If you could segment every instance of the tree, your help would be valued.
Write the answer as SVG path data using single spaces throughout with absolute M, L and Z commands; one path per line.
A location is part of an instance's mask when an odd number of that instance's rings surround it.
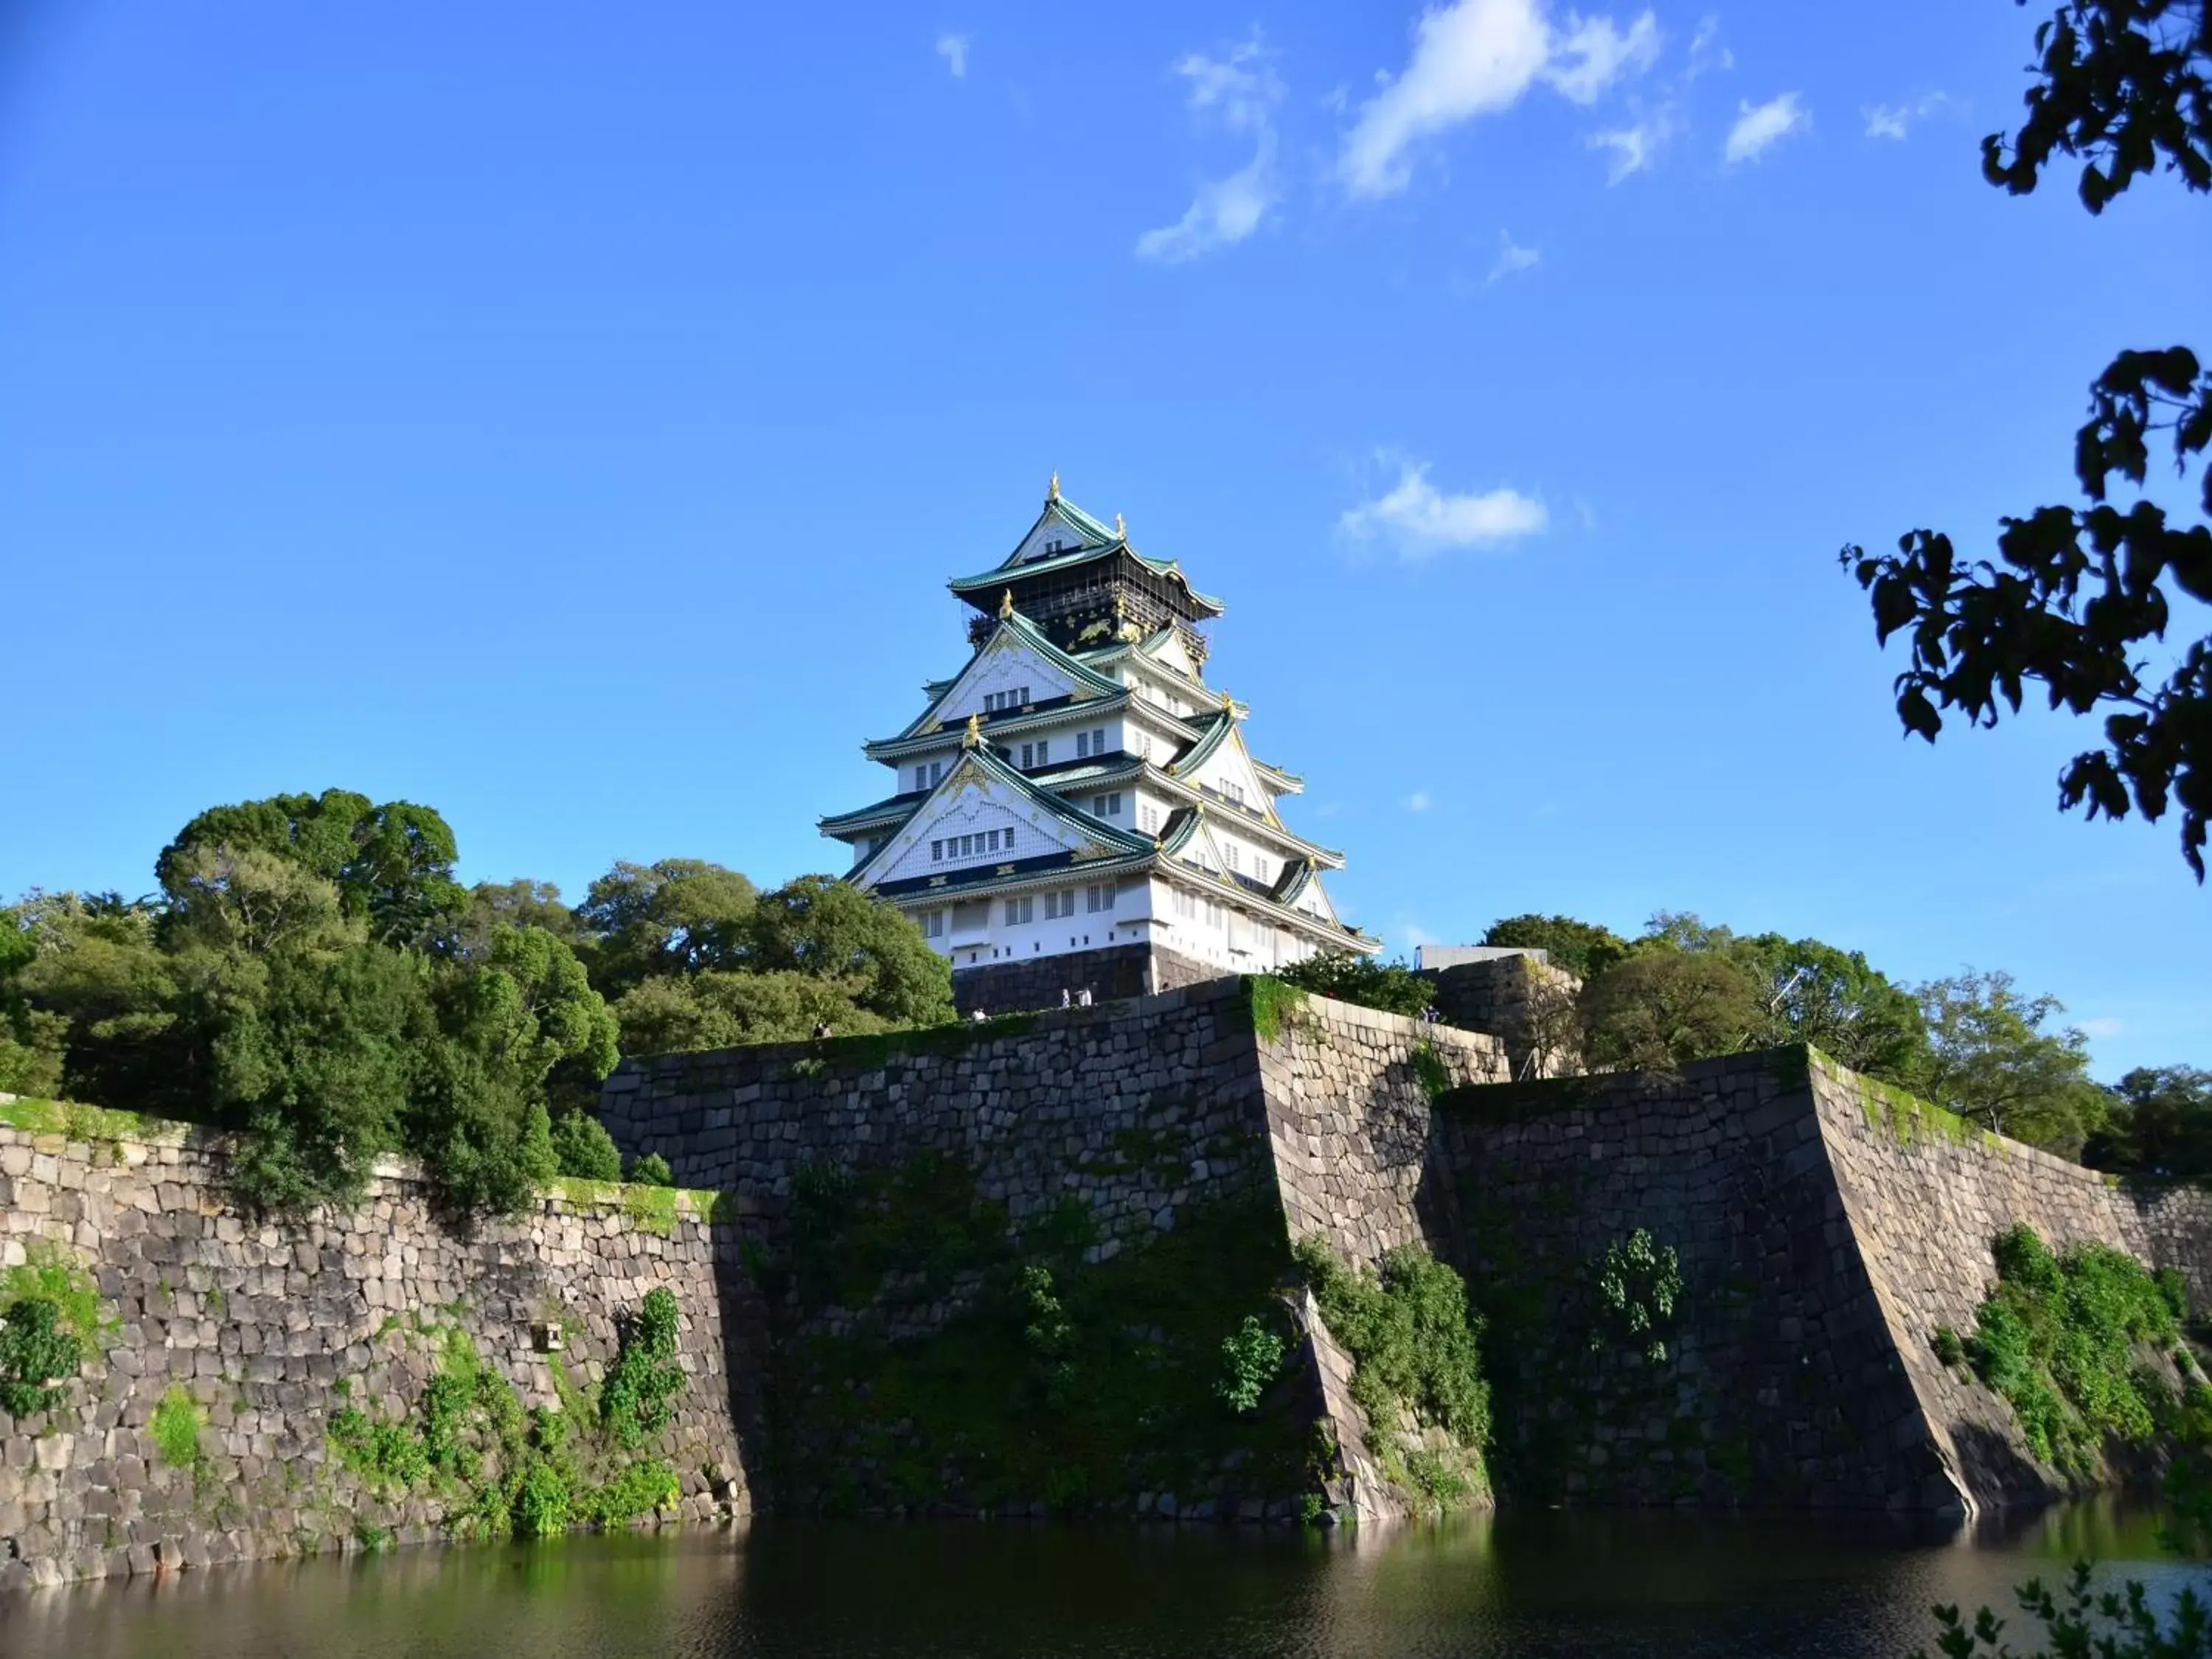
M 489 948 L 493 935 L 499 927 L 538 927 L 576 949 L 584 937 L 575 913 L 563 903 L 556 884 L 525 878 L 518 878 L 504 883 L 479 883 L 469 890 L 465 906 L 455 922 L 453 942 L 456 954 L 478 956 Z
M 2105 1092 L 2088 1077 L 2087 1039 L 2076 1028 L 2045 1031 L 2045 1024 L 2064 1012 L 2055 996 L 2024 997 L 2003 972 L 1978 974 L 1969 971 L 1917 988 L 1929 1044 L 1910 1085 L 1924 1097 L 1987 1128 L 2072 1158 L 2078 1157 L 2088 1135 L 2103 1123 L 2107 1109 Z
M 514 1212 L 558 1172 L 548 1098 L 549 1083 L 565 1063 L 594 1084 L 611 1069 L 617 1057 L 617 1023 L 569 946 L 544 929 L 502 927 L 480 959 L 439 964 L 434 992 L 440 1032 L 422 1048 L 403 1127 L 447 1206 L 462 1213 Z
M 1588 981 L 1627 953 L 1627 942 L 1605 927 L 1561 915 L 1526 914 L 1498 920 L 1485 932 L 1481 943 L 1488 946 L 1545 950 L 1549 963 Z
M 2170 433 L 2176 472 L 2185 479 L 2212 440 L 2212 374 L 2187 346 L 2122 350 L 2091 386 L 2089 417 L 2075 435 L 2075 471 L 2088 508 L 2048 506 L 2001 520 L 1997 560 L 1960 561 L 1948 536 L 1921 528 L 1901 537 L 1897 555 L 1875 557 L 1846 546 L 1840 559 L 1869 594 L 1880 641 L 1906 632 L 1912 658 L 1895 683 L 1896 708 L 1905 730 L 1934 742 L 1950 708 L 1976 726 L 1996 726 L 2002 705 L 2017 714 L 2029 681 L 2041 685 L 2049 707 L 2082 715 L 2104 709 L 2104 746 L 2078 753 L 2059 775 L 2059 808 L 2120 818 L 2134 809 L 2153 822 L 2179 805 L 2182 854 L 2201 884 L 2212 797 L 2212 635 L 2176 648 L 2172 662 L 2156 668 L 2141 653 L 2147 642 L 2165 641 L 2178 597 L 2212 604 L 2212 525 L 2171 522 L 2163 507 L 2142 495 L 2158 433 Z M 2057 155 L 2081 160 L 2080 198 L 2092 215 L 2160 164 L 2194 193 L 2212 189 L 2212 12 L 2199 0 L 2068 0 L 2036 33 L 2039 80 L 2027 94 L 2027 115 L 2008 148 L 2002 134 L 1984 140 L 1984 176 L 2014 194 L 2030 193 Z M 2139 494 L 2124 509 L 2107 499 L 2115 475 Z M 2195 511 L 2212 518 L 2212 471 L 2204 472 Z
M 68 1024 L 63 1017 L 34 1006 L 21 984 L 22 971 L 36 958 L 36 935 L 21 908 L 0 906 L 0 1092 L 47 1097 L 61 1091 Z
M 1683 950 L 1664 943 L 1646 946 L 1599 974 L 1584 989 L 1582 998 L 1585 1059 L 1595 1067 L 1668 1073 L 1691 1060 L 1733 1053 L 1754 1045 L 1765 1016 L 1759 982 L 1747 970 L 1722 953 Z
M 1283 969 L 1280 975 L 1285 981 L 1319 994 L 1350 1003 L 1414 1018 L 1423 1015 L 1434 1003 L 1434 986 L 1403 962 L 1379 962 L 1368 957 L 1325 951 Z
M 635 1055 L 695 1051 L 757 1042 L 804 1040 L 825 1023 L 839 1036 L 867 1034 L 889 1029 L 892 1022 L 855 1003 L 851 983 L 790 970 L 738 974 L 709 970 L 695 975 L 645 980 L 615 1004 L 623 1052 Z
M 206 951 L 165 951 L 160 941 L 162 917 L 158 906 L 106 895 L 33 893 L 17 909 L 19 925 L 33 939 L 35 954 L 13 977 L 41 1047 L 58 1059 L 59 1088 L 72 1098 L 173 1118 L 206 1119 L 211 1113 L 212 1047 L 228 1011 L 257 994 L 258 968 L 236 966 Z
M 2106 1127 L 2090 1137 L 2083 1160 L 2097 1169 L 2137 1172 L 2178 1179 L 2199 1180 L 2212 1175 L 2212 1071 L 2179 1066 L 2133 1070 L 2121 1078 L 2108 1104 Z
M 156 878 L 175 904 L 189 902 L 189 873 L 194 850 L 210 847 L 259 850 L 289 860 L 337 886 L 345 915 L 367 920 L 373 938 L 386 945 L 427 944 L 453 921 L 466 898 L 452 873 L 458 853 L 452 830 L 434 810 L 403 801 L 374 805 L 362 794 L 332 788 L 318 796 L 285 795 L 208 809 L 189 822 L 156 860 Z
M 215 1045 L 216 1102 L 243 1132 L 232 1174 L 240 1194 L 261 1210 L 297 1213 L 323 1203 L 349 1204 L 358 1198 L 376 1157 L 398 1148 L 422 1048 L 436 1036 L 428 994 L 426 965 L 418 956 L 382 949 L 362 940 L 337 951 L 288 951 L 269 959 L 264 994 L 230 1021 Z
M 832 876 L 810 874 L 759 896 L 747 930 L 746 964 L 756 972 L 791 971 L 848 983 L 854 1005 L 890 1022 L 913 1024 L 935 1024 L 953 1018 L 950 967 L 900 911 Z
M 720 865 L 696 859 L 670 859 L 646 866 L 622 860 L 592 884 L 574 914 L 593 983 L 611 1000 L 652 977 L 744 966 L 750 945 L 747 927 L 755 908 L 756 889 L 747 877 Z

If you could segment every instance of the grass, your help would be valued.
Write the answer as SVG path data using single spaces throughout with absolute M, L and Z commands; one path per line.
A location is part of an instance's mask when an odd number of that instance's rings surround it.
M 152 1413 L 149 1427 L 160 1459 L 172 1467 L 196 1471 L 206 1462 L 201 1438 L 202 1421 L 198 1407 L 182 1382 L 173 1382 L 162 1395 Z

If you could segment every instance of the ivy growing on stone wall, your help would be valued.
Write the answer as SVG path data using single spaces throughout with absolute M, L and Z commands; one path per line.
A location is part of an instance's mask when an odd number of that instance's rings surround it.
M 1416 1244 L 1386 1251 L 1376 1273 L 1350 1270 L 1317 1236 L 1300 1241 L 1294 1253 L 1330 1333 L 1354 1359 L 1352 1393 L 1370 1423 L 1373 1452 L 1391 1480 L 1438 1507 L 1480 1494 L 1488 1487 L 1483 1457 L 1491 1426 L 1488 1390 L 1480 1370 L 1480 1318 L 1468 1309 L 1465 1284 L 1455 1272 Z M 1449 1445 L 1407 1443 L 1421 1431 L 1440 1431 Z
M 52 1411 L 62 1403 L 69 1386 L 120 1322 L 105 1307 L 96 1283 L 65 1248 L 51 1241 L 33 1238 L 27 1246 L 25 1261 L 0 1271 L 0 1411 L 19 1419 Z
M 2170 1269 L 2154 1275 L 2132 1255 L 2092 1241 L 2055 1254 L 2031 1227 L 2019 1223 L 1991 1241 L 1999 1282 L 1978 1309 L 1976 1335 L 1964 1347 L 1978 1377 L 2010 1403 L 2026 1442 L 2038 1458 L 2078 1479 L 2093 1474 L 2107 1440 L 2137 1446 L 2150 1441 L 2175 1402 L 2172 1383 L 2149 1362 L 2150 1352 L 2176 1351 L 2188 1307 L 2179 1276 Z M 2195 1369 L 2184 1358 L 2185 1376 Z
M 1666 1337 L 1674 1326 L 1683 1285 L 1674 1247 L 1656 1245 L 1649 1230 L 1638 1227 L 1623 1242 L 1608 1244 L 1594 1269 L 1596 1299 L 1606 1329 L 1591 1333 L 1589 1345 L 1592 1352 L 1601 1351 L 1608 1339 L 1638 1350 L 1651 1365 L 1665 1364 L 1669 1357 Z
M 0 1314 L 0 1411 L 19 1419 L 50 1411 L 61 1401 L 67 1383 L 76 1376 L 84 1359 L 81 1340 L 60 1327 L 61 1310 L 57 1303 L 42 1296 L 18 1299 Z
M 1243 1342 L 1250 1322 L 1279 1344 L 1288 1327 L 1279 1300 L 1288 1258 L 1271 1194 L 1242 1194 L 1180 1206 L 1172 1230 L 1108 1244 L 1086 1200 L 1072 1194 L 1015 1235 L 1004 1206 L 977 1197 L 973 1170 L 959 1159 L 928 1154 L 864 1171 L 813 1167 L 795 1178 L 788 1253 L 750 1252 L 747 1269 L 772 1312 L 768 1474 L 779 1508 L 831 1512 L 945 1505 L 962 1511 L 1043 1504 L 1061 1514 L 1125 1514 L 1139 1493 L 1176 1494 L 1187 1509 L 1251 1493 L 1286 1503 L 1318 1485 L 1309 1427 L 1264 1373 L 1267 1342 Z M 1140 1132 L 1091 1160 L 1099 1170 L 1150 1171 L 1161 1150 Z M 1235 1400 L 1223 1393 L 1225 1342 L 1236 1342 L 1248 1362 Z
M 511 1384 L 481 1357 L 465 1330 L 419 1321 L 401 1334 L 434 1342 L 439 1361 L 410 1416 L 393 1422 L 352 1404 L 350 1384 L 340 1382 L 341 1407 L 329 1418 L 328 1438 L 341 1461 L 374 1493 L 386 1497 L 428 1496 L 441 1500 L 449 1532 L 467 1537 L 547 1536 L 580 1524 L 617 1524 L 673 1506 L 681 1489 L 675 1471 L 665 1462 L 628 1455 L 668 1421 L 666 1401 L 684 1380 L 675 1351 L 676 1304 L 671 1292 L 649 1292 L 599 1396 L 577 1388 L 556 1358 L 554 1374 L 563 1407 L 525 1411 Z

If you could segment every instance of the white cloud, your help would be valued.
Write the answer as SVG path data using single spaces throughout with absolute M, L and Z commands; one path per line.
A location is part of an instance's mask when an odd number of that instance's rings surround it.
M 2079 1022 L 2079 1028 L 2085 1035 L 2094 1037 L 2111 1036 L 2121 1034 L 2125 1029 L 2124 1022 L 2116 1018 L 2103 1017 L 2086 1019 Z
M 1168 263 L 1182 262 L 1243 240 L 1258 228 L 1281 193 L 1275 164 L 1278 147 L 1272 117 L 1285 92 L 1257 33 L 1217 58 L 1191 52 L 1172 67 L 1188 82 L 1187 106 L 1198 120 L 1255 140 L 1252 161 L 1233 174 L 1201 183 L 1183 217 L 1174 224 L 1145 231 L 1134 244 L 1137 257 Z
M 1427 790 L 1417 790 L 1407 797 L 1404 804 L 1407 811 L 1413 813 L 1422 813 L 1429 811 L 1432 804 L 1431 797 Z
M 1625 127 L 1591 133 L 1586 141 L 1588 147 L 1612 151 L 1607 171 L 1607 185 L 1618 185 L 1629 177 L 1650 168 L 1676 129 L 1674 106 L 1670 101 Z
M 968 35 L 947 32 L 939 35 L 935 45 L 936 53 L 945 59 L 951 75 L 956 78 L 965 78 L 970 43 Z
M 1391 489 L 1340 514 L 1339 532 L 1356 541 L 1388 541 L 1406 560 L 1419 560 L 1448 550 L 1493 547 L 1544 531 L 1549 518 L 1543 503 L 1504 486 L 1484 492 L 1446 493 L 1429 483 L 1426 465 L 1396 458 L 1400 477 Z
M 1409 951 L 1418 951 L 1422 946 L 1437 945 L 1440 942 L 1436 935 L 1419 922 L 1401 917 L 1395 926 L 1403 948 Z
M 1810 118 L 1799 94 L 1791 91 L 1755 106 L 1747 100 L 1741 101 L 1739 116 L 1731 129 L 1724 146 L 1723 158 L 1729 165 L 1757 158 L 1780 139 L 1808 125 Z
M 1623 33 L 1609 17 L 1586 19 L 1570 13 L 1568 32 L 1553 39 L 1554 64 L 1545 72 L 1545 80 L 1573 102 L 1590 104 L 1620 78 L 1648 72 L 1658 58 L 1661 39 L 1655 15 L 1647 9 Z
M 1278 196 L 1274 171 L 1275 141 L 1272 131 L 1262 133 L 1258 151 L 1249 166 L 1223 179 L 1202 183 L 1182 218 L 1174 225 L 1147 230 L 1136 240 L 1137 256 L 1165 263 L 1180 263 L 1245 240 L 1257 229 Z
M 1619 80 L 1650 69 L 1660 48 L 1656 20 L 1646 10 L 1624 31 L 1609 18 L 1586 19 L 1570 12 L 1564 31 L 1552 27 L 1544 0 L 1456 0 L 1424 11 L 1415 26 L 1413 52 L 1404 70 L 1362 105 L 1340 156 L 1337 173 L 1353 196 L 1383 196 L 1406 189 L 1412 177 L 1407 152 L 1416 143 L 1482 114 L 1509 108 L 1540 79 L 1575 102 L 1590 103 Z
M 1494 284 L 1506 276 L 1533 269 L 1540 263 L 1540 256 L 1538 250 L 1516 245 L 1507 230 L 1500 229 L 1500 250 L 1488 274 L 1486 285 Z
M 1725 71 L 1733 69 L 1735 62 L 1732 51 L 1719 43 L 1719 21 L 1717 15 L 1709 14 L 1701 18 L 1690 45 L 1686 78 L 1692 79 L 1709 70 Z
M 1865 137 L 1903 140 L 1907 137 L 1910 126 L 1943 108 L 1952 101 L 1947 94 L 1939 91 L 1927 94 L 1915 102 L 1892 106 L 1878 105 L 1863 106 L 1861 112 L 1865 121 Z

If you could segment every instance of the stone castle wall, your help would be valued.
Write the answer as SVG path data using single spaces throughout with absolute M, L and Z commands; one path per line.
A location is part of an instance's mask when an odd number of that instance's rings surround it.
M 1504 1052 L 1496 1039 L 1316 998 L 1283 995 L 1279 1004 L 1243 980 L 1215 977 L 1186 989 L 1132 1001 L 882 1039 L 854 1038 L 684 1054 L 626 1063 L 607 1083 L 601 1114 L 625 1152 L 659 1152 L 683 1182 L 732 1193 L 740 1250 L 776 1255 L 789 1249 L 793 1193 L 811 1165 L 853 1171 L 893 1170 L 922 1155 L 943 1156 L 973 1171 L 978 1200 L 1003 1206 L 1017 1241 L 1073 1199 L 1096 1220 L 1100 1252 L 1140 1251 L 1213 1205 L 1255 1195 L 1284 1241 L 1319 1233 L 1348 1259 L 1370 1264 L 1386 1248 L 1421 1239 L 1430 1096 L 1446 1088 L 1505 1076 Z M 1348 1363 L 1322 1330 L 1307 1334 L 1304 1362 L 1347 1466 L 1343 1502 L 1370 1516 L 1393 1509 L 1366 1446 L 1367 1425 L 1346 1389 Z M 831 1310 L 826 1330 L 882 1318 L 909 1341 L 962 1310 L 958 1291 L 916 1309 L 903 1283 L 886 1282 L 885 1304 Z M 765 1347 L 771 1310 L 749 1300 L 746 1318 Z M 1184 1512 L 1208 1500 L 1179 1493 Z
M 2057 1245 L 2095 1237 L 2185 1273 L 2200 1297 L 2212 1293 L 2212 1195 L 2134 1189 L 1950 1121 L 1793 1049 L 1699 1063 L 1674 1076 L 1507 1081 L 1515 1063 L 1501 1039 L 1287 994 L 1271 981 L 1214 981 L 1145 999 L 883 1037 L 848 1038 L 627 1061 L 607 1083 L 602 1113 L 625 1152 L 661 1152 L 684 1187 L 720 1193 L 712 1224 L 690 1198 L 664 1226 L 620 1202 L 550 1196 L 528 1215 L 459 1237 L 439 1224 L 420 1181 L 391 1166 L 354 1215 L 280 1227 L 228 1206 L 218 1141 L 92 1142 L 0 1129 L 0 1269 L 38 1247 L 64 1250 L 91 1270 L 116 1326 L 54 1422 L 0 1423 L 0 1585 L 345 1546 L 364 1527 L 428 1536 L 434 1509 L 362 1491 L 325 1441 L 342 1379 L 392 1418 L 409 1408 L 435 1360 L 417 1321 L 457 1326 L 532 1405 L 558 1403 L 559 1388 L 532 1327 L 568 1321 L 566 1364 L 594 1378 L 615 1351 L 616 1322 L 657 1285 L 677 1293 L 690 1385 L 659 1452 L 681 1472 L 688 1514 L 748 1508 L 757 1475 L 769 1328 L 750 1264 L 789 1244 L 794 1200 L 812 1168 L 885 1172 L 925 1155 L 959 1162 L 1016 1241 L 1076 1200 L 1096 1222 L 1095 1261 L 1152 1247 L 1224 1200 L 1256 1204 L 1286 1242 L 1316 1234 L 1357 1264 L 1419 1242 L 1461 1268 L 1486 1319 L 1501 1494 L 1511 1500 L 1947 1509 L 1996 1504 L 2047 1492 L 1997 1401 L 1932 1362 L 1935 1328 L 1970 1330 L 1995 1231 L 2025 1220 Z M 1345 1457 L 1331 1497 L 1366 1515 L 1389 1512 L 1340 1352 L 1302 1305 L 1300 1364 Z M 1641 1227 L 1680 1258 L 1684 1294 L 1651 1331 L 1627 1331 L 1598 1291 L 1596 1264 Z M 207 1422 L 200 1468 L 165 1464 L 149 1430 L 154 1407 L 173 1382 L 190 1392 Z M 901 1313 L 925 1328 L 954 1309 L 938 1301 Z
M 1569 1074 L 1581 1070 L 1579 1029 L 1573 1000 L 1582 984 L 1576 976 L 1528 952 L 1498 956 L 1422 972 L 1432 985 L 1436 1008 L 1441 1018 L 1453 1025 L 1498 1036 L 1506 1048 L 1510 1078 L 1519 1080 Z
M 1990 1238 L 2023 1221 L 2057 1247 L 2094 1237 L 2182 1272 L 2198 1290 L 2212 1268 L 2212 1195 L 2192 1189 L 2136 1191 L 2018 1143 L 1960 1130 L 1955 1121 L 1796 1048 L 1693 1064 L 1675 1078 L 1581 1078 L 1455 1094 L 1439 1108 L 1437 1151 L 1462 1203 L 1457 1233 L 1440 1242 L 1492 1316 L 1488 1355 L 1498 1390 L 1500 1455 L 1508 1498 L 1559 1496 L 1592 1501 L 1977 1510 L 2054 1495 L 2051 1475 L 2031 1461 L 2002 1399 L 1936 1363 L 1930 1344 L 1938 1325 L 1971 1334 L 1976 1306 L 1995 1279 Z M 1678 1253 L 1685 1288 L 1663 1363 L 1652 1364 L 1599 1304 L 1596 1264 L 1639 1227 Z
M 326 1441 L 330 1415 L 347 1401 L 396 1420 L 410 1411 L 436 1363 L 438 1342 L 415 1326 L 457 1327 L 514 1387 L 526 1407 L 561 1405 L 548 1357 L 534 1346 L 533 1325 L 565 1324 L 562 1359 L 574 1380 L 596 1382 L 617 1347 L 617 1327 L 655 1286 L 672 1290 L 681 1310 L 681 1358 L 689 1376 L 668 1430 L 640 1454 L 662 1457 L 679 1472 L 687 1516 L 743 1511 L 750 1500 L 732 1413 L 715 1246 L 706 1219 L 688 1212 L 641 1220 L 617 1204 L 548 1197 L 531 1213 L 459 1238 L 433 1219 L 424 1184 L 400 1164 L 386 1164 L 353 1214 L 287 1226 L 242 1216 L 226 1198 L 221 1142 L 197 1133 L 157 1142 L 71 1139 L 0 1127 L 0 1271 L 55 1253 L 91 1273 L 110 1324 L 81 1378 L 51 1417 L 0 1420 L 0 1588 L 351 1547 L 372 1527 L 406 1541 L 437 1535 L 440 1511 L 424 1498 L 386 1499 L 363 1490 Z M 173 1385 L 185 1390 L 203 1419 L 198 1468 L 166 1462 L 149 1427 L 157 1405 Z
M 2026 1220 L 2055 1249 L 2094 1240 L 2183 1273 L 2194 1304 L 2203 1307 L 2212 1289 L 2212 1194 L 2194 1187 L 2124 1183 L 2011 1140 L 1962 1130 L 1954 1120 L 1814 1056 L 1808 1079 L 1841 1204 L 1889 1334 L 1926 1417 L 1936 1451 L 1977 1500 L 1989 1504 L 2041 1498 L 2050 1492 L 2048 1476 L 2028 1459 L 2003 1401 L 1936 1360 L 1932 1345 L 1939 1327 L 1971 1335 L 1978 1304 L 1996 1277 L 1989 1241 L 2014 1223 Z
M 1218 967 L 1150 944 L 1127 944 L 1028 958 L 955 967 L 952 981 L 956 1008 L 963 1018 L 980 1012 L 988 1015 L 1058 1008 L 1064 993 L 1071 998 L 1087 989 L 1095 1004 L 1188 988 L 1225 977 Z

